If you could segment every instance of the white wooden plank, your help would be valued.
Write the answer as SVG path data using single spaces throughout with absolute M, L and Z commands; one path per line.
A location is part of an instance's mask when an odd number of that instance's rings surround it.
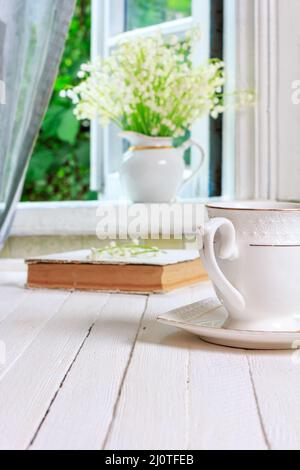
M 3 289 L 4 288 L 9 287 L 13 287 L 24 288 L 26 281 L 26 272 L 24 271 L 1 271 L 0 269 L 0 287 L 2 291 Z M 2 266 L 3 266 L 1 262 L 0 264 Z
M 0 279 L 4 272 L 21 272 L 26 273 L 27 271 L 27 266 L 24 261 L 25 260 L 17 259 L 0 259 Z
M 7 272 L 7 273 L 0 272 L 0 322 L 10 314 L 17 306 L 21 304 L 23 300 L 27 297 L 29 291 L 24 288 L 25 281 L 25 277 L 24 273 Z
M 149 297 L 148 308 L 141 328 L 128 372 L 116 410 L 116 416 L 106 440 L 105 449 L 184 449 L 186 445 L 186 432 L 187 428 L 186 415 L 186 379 L 188 359 L 188 351 L 184 348 L 176 347 L 169 343 L 169 336 L 174 334 L 174 329 L 163 326 L 156 322 L 157 315 L 176 307 L 190 303 L 190 288 L 166 295 L 153 295 Z
M 251 383 L 246 355 L 244 351 L 231 349 L 207 344 L 195 338 L 186 338 L 190 352 L 189 369 L 189 424 L 188 449 L 239 450 L 268 449 L 262 429 Z
M 64 304 L 60 311 L 49 321 L 34 341 L 27 349 L 22 356 L 6 374 L 0 382 L 0 449 L 24 449 L 28 447 L 47 413 L 49 408 L 84 342 L 89 334 L 91 328 L 106 302 L 109 296 L 104 294 L 74 293 Z
M 189 390 L 189 410 L 188 449 L 226 449 L 267 449 L 267 444 L 261 424 L 250 376 L 247 358 L 245 351 L 221 347 L 208 344 L 191 335 L 181 338 L 181 344 L 189 349 Z M 199 293 L 196 287 L 191 289 L 192 302 L 199 300 Z
M 274 450 L 300 450 L 300 421 L 299 417 L 300 409 L 300 351 L 296 350 L 293 352 L 248 352 L 249 364 L 257 401 L 257 405 L 260 411 L 262 424 L 269 447 Z
M 141 318 L 145 310 L 147 296 L 112 295 L 101 315 L 98 319 L 91 333 L 67 378 L 62 389 L 55 400 L 45 421 L 33 444 L 31 449 L 86 450 L 99 449 L 103 444 L 114 414 L 114 408 L 129 360 L 139 327 Z
M 7 302 L 11 296 L 12 306 L 18 300 L 13 311 L 0 322 L 0 340 L 5 343 L 6 355 L 5 364 L 0 365 L 0 380 L 7 371 L 11 368 L 14 363 L 24 352 L 34 340 L 47 323 L 60 309 L 62 305 L 68 298 L 71 294 L 69 292 L 40 290 L 33 291 L 25 290 L 19 292 L 15 292 L 16 299 L 14 299 L 14 288 L 7 288 L 6 297 Z
M 247 360 L 243 351 L 237 351 L 205 344 L 191 335 L 153 323 L 156 314 L 168 309 L 206 297 L 212 293 L 210 283 L 192 288 L 183 296 L 178 293 L 169 297 L 151 297 L 145 321 L 146 331 L 141 331 L 120 399 L 115 420 L 107 444 L 108 449 L 160 449 L 251 448 L 267 448 L 260 423 L 250 379 Z
M 0 321 L 0 340 L 6 337 L 8 349 L 7 363 L 2 370 L 0 385 L 0 449 L 22 449 L 30 446 L 34 449 L 95 449 L 103 447 L 109 449 L 230 449 L 299 448 L 300 426 L 296 416 L 299 406 L 299 361 L 289 353 L 249 353 L 206 344 L 191 335 L 160 325 L 154 321 L 157 315 L 175 307 L 199 300 L 212 294 L 211 284 L 206 283 L 163 296 L 150 296 L 146 313 L 139 331 L 137 343 L 133 349 L 140 321 L 145 305 L 145 297 L 116 295 L 110 297 L 104 294 L 75 293 L 64 303 L 60 296 L 69 296 L 66 292 L 24 291 L 21 282 L 6 276 L 0 289 L 0 307 L 11 308 L 10 314 Z

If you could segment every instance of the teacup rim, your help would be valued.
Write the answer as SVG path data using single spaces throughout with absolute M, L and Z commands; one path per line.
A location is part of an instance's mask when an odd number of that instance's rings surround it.
M 233 200 L 231 201 L 218 201 L 206 203 L 205 206 L 208 209 L 228 210 L 235 211 L 244 211 L 267 212 L 300 212 L 300 203 L 284 201 L 264 200 Z

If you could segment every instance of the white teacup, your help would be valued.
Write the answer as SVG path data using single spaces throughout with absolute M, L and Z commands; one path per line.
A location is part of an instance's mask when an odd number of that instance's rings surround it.
M 218 297 L 230 314 L 229 328 L 246 330 L 269 331 L 289 331 L 300 330 L 300 204 L 264 202 L 235 202 L 233 203 L 213 203 L 207 205 L 209 220 L 199 237 L 201 255 L 206 269 L 214 285 Z

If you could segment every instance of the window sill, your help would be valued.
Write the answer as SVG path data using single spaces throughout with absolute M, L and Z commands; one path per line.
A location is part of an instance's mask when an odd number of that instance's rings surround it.
M 19 203 L 14 222 L 12 227 L 11 236 L 17 237 L 40 236 L 57 236 L 94 235 L 97 222 L 96 212 L 99 205 L 98 201 L 72 201 L 68 202 L 55 202 Z
M 99 216 L 97 216 L 97 210 L 100 205 L 111 205 L 119 207 L 129 204 L 124 201 L 85 201 L 83 202 L 75 201 L 69 202 L 52 202 L 30 203 L 19 203 L 16 215 L 11 232 L 11 236 L 17 237 L 40 236 L 95 236 L 97 223 L 99 223 Z M 202 205 L 208 200 L 202 199 L 195 200 L 185 200 L 180 203 L 188 203 Z M 183 232 L 187 234 L 186 227 L 183 227 Z

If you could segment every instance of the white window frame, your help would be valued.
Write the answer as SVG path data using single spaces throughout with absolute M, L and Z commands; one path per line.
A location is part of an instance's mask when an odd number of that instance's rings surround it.
M 192 0 L 192 17 L 185 18 L 127 32 L 120 33 L 124 20 L 124 11 L 120 10 L 122 3 L 118 0 L 92 0 L 92 59 L 98 56 L 107 57 L 109 51 L 117 42 L 121 38 L 131 38 L 153 34 L 159 29 L 164 35 L 173 34 L 182 34 L 196 24 L 200 25 L 202 33 L 202 40 L 198 50 L 195 55 L 195 61 L 200 63 L 209 58 L 210 40 L 210 0 Z M 119 184 L 117 173 L 113 174 L 108 174 L 108 163 L 109 155 L 116 153 L 120 155 L 122 151 L 122 139 L 109 139 L 110 129 L 101 129 L 98 123 L 94 122 L 91 129 L 91 189 L 100 192 L 103 199 L 116 199 L 116 195 Z M 209 136 L 209 120 L 204 118 L 192 129 L 193 138 L 200 141 L 207 155 L 204 166 L 201 172 L 201 178 L 195 178 L 194 184 L 203 197 L 208 196 Z M 193 157 L 194 150 L 192 150 L 192 167 L 196 164 L 197 159 Z M 185 196 L 189 196 L 188 190 Z
M 289 0 L 289 5 L 283 0 L 225 0 L 225 59 L 229 72 L 229 89 L 238 89 L 253 88 L 257 95 L 257 102 L 255 107 L 236 112 L 230 111 L 225 114 L 224 121 L 223 186 L 223 196 L 241 199 L 263 199 L 300 200 L 300 140 L 296 134 L 300 117 L 300 106 L 292 105 L 292 81 L 300 79 L 300 67 L 298 57 L 298 47 L 300 36 L 297 18 L 300 14 L 300 4 L 298 0 Z M 97 175 L 101 171 L 102 190 L 104 185 L 105 161 L 101 156 L 108 152 L 107 141 L 100 130 L 93 131 L 92 174 Z M 209 0 L 193 0 L 193 13 L 195 21 L 199 18 L 209 31 Z M 196 135 L 201 135 L 202 142 L 208 153 L 208 127 L 203 120 L 200 128 L 194 131 Z M 105 30 L 105 14 L 102 14 L 102 20 L 94 29 L 94 43 L 99 40 L 96 29 Z M 209 32 L 204 31 L 201 50 L 207 53 Z M 104 8 L 108 5 L 108 0 L 94 0 L 94 9 Z M 98 48 L 94 47 L 94 52 L 103 52 L 103 38 Z M 207 181 L 203 181 L 203 186 L 207 186 Z M 207 167 L 203 172 L 208 175 Z
M 291 161 L 283 146 L 294 146 L 287 137 L 291 121 L 286 114 L 286 110 L 280 110 L 280 104 L 284 91 L 279 84 L 287 74 L 287 70 L 285 57 L 280 57 L 279 51 L 285 36 L 290 38 L 290 45 L 285 38 L 287 48 L 294 58 L 298 54 L 299 32 L 298 25 L 281 28 L 281 18 L 284 14 L 290 20 L 300 12 L 299 2 L 292 0 L 293 8 L 283 0 L 235 0 L 236 44 L 236 82 L 237 88 L 241 89 L 253 86 L 257 96 L 257 101 L 254 108 L 238 112 L 236 116 L 235 161 L 235 196 L 240 199 L 289 199 L 288 194 L 290 190 L 294 191 L 287 179 L 282 178 L 280 169 L 284 168 L 289 175 Z M 297 147 L 300 153 L 300 139 Z M 300 163 L 297 169 L 300 173 Z M 287 93 L 291 93 L 288 88 Z

